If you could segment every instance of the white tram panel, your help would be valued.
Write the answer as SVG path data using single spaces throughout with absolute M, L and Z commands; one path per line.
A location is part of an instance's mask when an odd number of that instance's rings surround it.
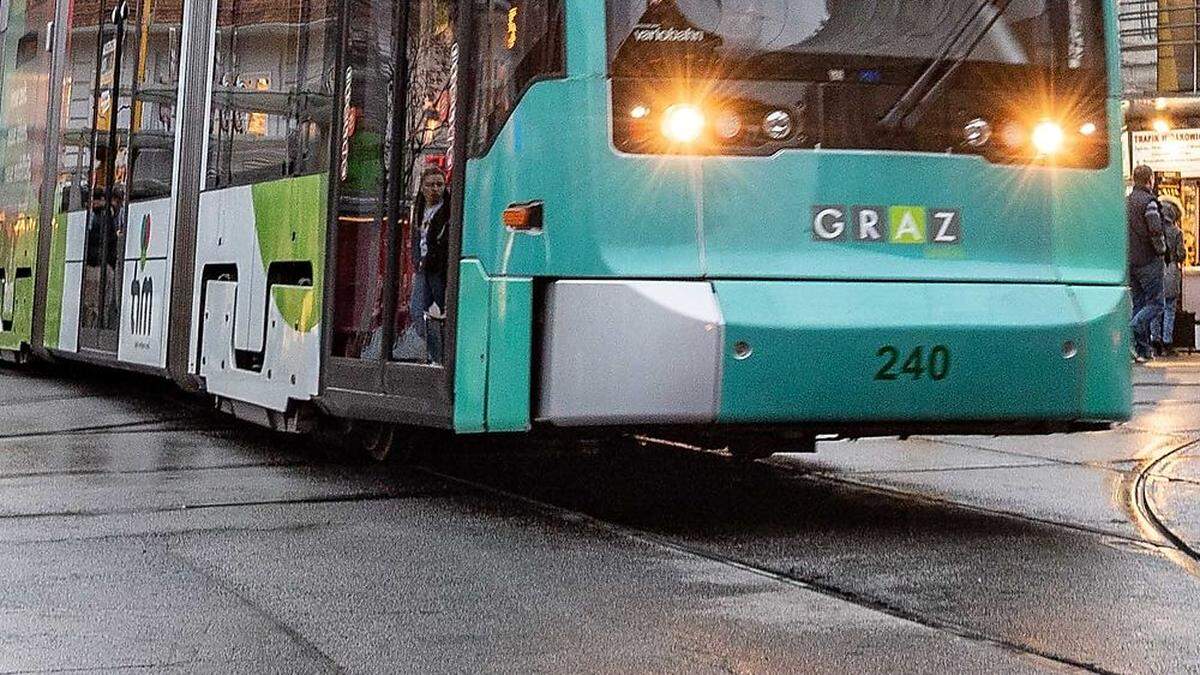
M 301 333 L 288 323 L 266 291 L 266 274 L 258 238 L 252 186 L 239 186 L 202 193 L 200 202 L 193 305 L 196 309 L 192 332 L 192 355 L 200 355 L 199 364 L 193 359 L 193 371 L 205 378 L 206 388 L 210 393 L 255 404 L 272 410 L 285 411 L 289 399 L 306 400 L 317 395 L 320 357 L 320 326 Z M 236 351 L 261 352 L 263 356 L 260 370 L 237 368 Z M 237 280 L 204 279 L 205 270 L 228 265 L 237 266 Z M 273 208 L 292 208 L 292 204 L 276 204 Z M 319 293 L 316 287 L 305 287 L 306 292 Z
M 120 340 L 118 346 L 118 357 L 120 361 L 161 368 L 166 367 L 166 337 L 170 275 L 169 252 L 173 229 L 173 210 L 171 197 L 149 201 L 130 203 L 128 210 L 122 288 L 117 290 L 121 306 Z
M 62 292 L 58 349 L 68 352 L 78 352 L 78 338 L 84 254 L 86 239 L 86 231 L 87 211 L 81 210 L 65 213 L 66 233 L 64 277 Z

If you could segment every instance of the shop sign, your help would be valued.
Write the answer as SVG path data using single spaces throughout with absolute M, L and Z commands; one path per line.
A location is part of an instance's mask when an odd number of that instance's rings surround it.
M 1179 129 L 1165 132 L 1145 131 L 1132 132 L 1132 159 L 1134 165 L 1146 164 L 1156 171 L 1178 172 L 1184 176 L 1200 176 L 1200 129 Z

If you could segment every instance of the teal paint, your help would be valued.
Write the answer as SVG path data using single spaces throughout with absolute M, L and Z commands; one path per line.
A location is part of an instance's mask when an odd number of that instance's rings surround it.
M 1123 94 L 1121 77 L 1122 73 L 1120 47 L 1117 37 L 1119 33 L 1119 10 L 1117 2 L 1105 2 L 1104 9 L 1105 33 L 1107 37 L 1107 56 L 1108 81 L 1109 86 L 1108 93 L 1110 98 L 1119 101 Z M 1121 116 L 1115 117 L 1109 117 L 1116 125 L 1116 129 L 1120 128 Z M 1115 155 L 1115 162 L 1120 162 L 1120 155 Z M 1119 132 L 1116 136 L 1116 141 L 1119 145 Z
M 1121 287 L 1069 287 L 1064 285 L 863 283 L 727 281 L 714 284 L 727 325 L 720 421 L 730 423 L 806 421 L 845 422 L 891 420 L 1126 419 L 1129 415 L 1127 347 L 1120 337 L 1128 320 L 1127 292 Z M 900 354 L 892 372 L 898 372 L 915 347 L 922 347 L 926 360 L 934 346 L 944 346 L 950 353 L 949 373 L 943 380 L 901 374 L 893 382 L 875 379 L 885 361 L 879 351 L 889 344 Z M 743 360 L 734 359 L 732 346 L 739 340 L 750 345 L 753 354 Z M 1063 346 L 1068 340 L 1081 347 L 1074 359 L 1063 358 Z
M 1102 288 L 1080 287 L 1070 289 L 1081 315 L 1094 318 L 1083 325 L 1085 336 L 1079 347 L 1081 356 L 1092 366 L 1087 368 L 1081 391 L 1082 409 L 1088 417 L 1099 420 L 1128 419 L 1131 413 L 1133 400 L 1130 334 L 1127 326 L 1132 307 L 1128 293 L 1121 293 L 1119 306 L 1113 316 L 1111 290 Z M 1104 368 L 1103 364 L 1115 364 Z
M 527 431 L 530 427 L 533 284 L 531 279 L 502 278 L 493 280 L 491 286 L 491 313 L 488 346 L 487 410 L 487 426 L 489 431 L 498 432 Z
M 702 274 L 691 178 L 670 169 L 656 170 L 660 165 L 672 163 L 659 157 L 617 157 L 608 141 L 608 90 L 605 80 L 569 80 L 536 83 L 529 91 L 500 134 L 488 157 L 468 161 L 463 256 L 477 257 L 489 275 L 621 277 L 638 276 L 693 278 Z M 503 210 L 512 202 L 543 199 L 545 235 L 510 238 L 500 221 Z M 515 127 L 523 127 L 524 154 L 515 154 Z M 571 101 L 569 115 L 563 101 Z
M 454 415 L 454 429 L 460 433 L 478 433 L 486 430 L 486 391 L 488 364 L 488 335 L 491 295 L 491 287 L 478 261 L 464 260 L 459 263 L 458 324 L 456 336 Z
M 607 73 L 607 43 L 606 16 L 604 3 L 596 0 L 566 0 L 566 18 L 567 32 L 566 41 L 568 74 L 572 77 L 604 77 Z
M 530 89 L 487 157 L 469 161 L 464 253 L 479 259 L 488 275 L 591 277 L 830 279 L 858 280 L 997 281 L 1034 283 L 1123 284 L 1125 253 L 1120 152 L 1114 140 L 1109 169 L 1092 170 L 992 164 L 979 157 L 873 151 L 788 150 L 767 158 L 630 156 L 617 154 L 609 142 L 608 85 L 604 80 L 572 79 L 541 82 Z M 858 241 L 814 241 L 810 221 L 811 207 L 822 204 L 867 205 L 920 205 L 961 211 L 962 244 L 951 248 L 928 245 L 880 246 Z M 545 201 L 544 236 L 508 238 L 499 216 L 510 203 L 539 199 Z M 515 154 L 516 128 L 521 128 L 523 154 Z M 1109 114 L 1119 122 L 1119 102 L 1112 100 Z M 568 115 L 563 101 L 573 102 Z

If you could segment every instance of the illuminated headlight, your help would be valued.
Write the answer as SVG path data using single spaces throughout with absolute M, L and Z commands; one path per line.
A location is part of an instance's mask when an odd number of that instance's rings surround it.
M 763 130 L 767 136 L 774 140 L 781 140 L 786 138 L 791 134 L 792 128 L 792 117 L 786 110 L 776 110 L 769 113 L 764 117 L 763 125 Z
M 667 108 L 663 115 L 662 122 L 662 132 L 666 138 L 673 142 L 683 144 L 695 142 L 702 134 L 706 123 L 705 116 L 698 107 L 688 104 L 678 104 Z
M 1065 135 L 1062 126 L 1052 121 L 1042 121 L 1033 129 L 1032 142 L 1035 149 L 1039 155 L 1046 156 L 1058 154 L 1064 147 Z

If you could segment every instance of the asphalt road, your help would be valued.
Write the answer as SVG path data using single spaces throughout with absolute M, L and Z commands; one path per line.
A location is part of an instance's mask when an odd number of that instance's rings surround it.
M 415 467 L 340 459 L 337 447 L 267 433 L 207 412 L 202 404 L 150 379 L 0 368 L 0 672 L 88 671 L 417 672 L 505 671 L 822 672 L 1035 671 L 1200 672 L 1200 566 L 1185 552 L 1200 541 L 1200 360 L 1183 359 L 1138 370 L 1136 420 L 1108 433 L 1022 438 L 961 437 L 821 443 L 817 455 L 787 455 L 744 466 L 717 452 L 631 441 L 546 448 L 512 440 L 490 448 L 436 454 Z

